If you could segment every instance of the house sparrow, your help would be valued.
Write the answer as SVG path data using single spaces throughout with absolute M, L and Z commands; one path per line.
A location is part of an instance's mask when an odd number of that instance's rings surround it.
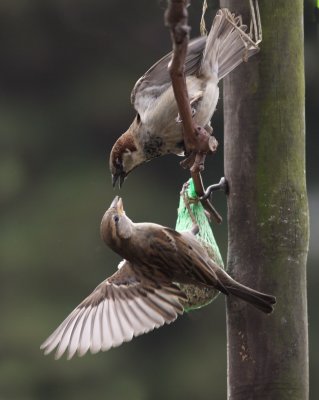
M 183 155 L 185 150 L 182 133 L 182 128 L 168 70 L 168 66 L 173 53 L 169 53 L 152 66 L 136 83 L 131 94 L 131 101 L 137 114 L 128 130 L 115 142 L 110 155 L 110 168 L 114 187 L 118 179 L 120 187 L 129 172 L 139 165 L 156 157 L 169 153 Z M 241 16 L 236 17 L 227 9 L 220 9 L 214 18 L 209 35 L 197 38 L 189 42 L 185 65 L 186 82 L 194 120 L 198 126 L 203 126 L 211 133 L 210 121 L 216 107 L 219 95 L 218 82 L 241 63 L 259 51 L 258 46 L 250 39 L 250 35 L 245 33 L 247 27 L 243 25 Z
M 195 236 L 197 229 L 181 233 L 167 227 L 150 223 L 134 223 L 125 215 L 122 200 L 116 196 L 110 207 L 104 215 L 101 224 L 101 236 L 105 243 L 113 250 L 124 258 L 120 270 L 103 282 L 76 308 L 41 346 L 46 355 L 57 347 L 56 358 L 60 358 L 66 350 L 70 359 L 76 352 L 81 356 L 89 350 L 94 353 L 118 346 L 125 341 L 129 341 L 136 336 L 173 321 L 184 311 L 183 302 L 187 298 L 177 284 L 183 283 L 201 285 L 215 288 L 227 295 L 234 295 L 250 303 L 265 313 L 270 313 L 273 309 L 272 305 L 276 302 L 275 297 L 251 289 L 235 281 L 210 258 Z

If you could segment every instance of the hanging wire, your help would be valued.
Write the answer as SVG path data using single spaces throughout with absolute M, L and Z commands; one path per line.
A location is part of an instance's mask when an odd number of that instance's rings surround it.
M 208 7 L 207 2 L 207 0 L 204 0 L 203 3 L 202 10 L 202 14 L 200 24 L 200 30 L 201 36 L 205 36 L 207 35 L 207 31 L 206 27 L 205 18 L 206 11 Z

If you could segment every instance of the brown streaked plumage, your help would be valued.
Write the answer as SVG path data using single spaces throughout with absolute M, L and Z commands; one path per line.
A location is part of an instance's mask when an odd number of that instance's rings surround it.
M 110 168 L 114 185 L 119 178 L 120 187 L 125 178 L 135 167 L 156 157 L 169 153 L 183 155 L 184 151 L 182 128 L 168 70 L 168 65 L 171 59 L 172 53 L 169 53 L 152 66 L 136 83 L 131 94 L 131 101 L 137 113 L 136 117 L 127 131 L 116 142 L 111 152 L 110 159 Z M 186 83 L 195 123 L 212 131 L 210 121 L 216 107 L 219 95 L 218 83 L 242 62 L 258 52 L 259 48 L 253 42 L 245 32 L 247 28 L 242 22 L 241 16 L 236 17 L 227 9 L 222 9 L 217 12 L 208 36 L 195 39 L 189 42 L 185 65 Z
M 183 306 L 186 297 L 178 285 L 182 283 L 201 285 L 215 288 L 227 295 L 234 295 L 246 301 L 265 313 L 271 313 L 276 301 L 274 297 L 249 288 L 235 281 L 209 257 L 207 252 L 192 232 L 179 233 L 172 229 L 152 223 L 133 223 L 124 212 L 122 200 L 116 197 L 104 215 L 101 224 L 101 236 L 108 246 L 124 258 L 120 270 L 103 282 L 73 311 L 41 346 L 46 355 L 56 349 L 56 358 L 60 358 L 66 350 L 69 359 L 76 353 L 81 356 L 89 350 L 93 353 L 105 351 L 139 335 L 173 321 L 184 311 Z

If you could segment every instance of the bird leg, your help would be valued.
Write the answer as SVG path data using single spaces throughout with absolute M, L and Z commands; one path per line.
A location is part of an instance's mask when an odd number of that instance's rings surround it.
M 207 153 L 203 152 L 203 153 L 193 151 L 193 152 L 180 162 L 180 165 L 185 169 L 190 169 L 195 172 L 204 170 L 204 164 L 205 158 Z M 209 135 L 210 135 L 208 143 L 210 150 L 211 154 L 212 153 L 216 152 L 218 146 L 218 142 L 216 138 L 215 137 L 211 135 L 213 131 L 213 129 L 208 123 L 204 128 Z

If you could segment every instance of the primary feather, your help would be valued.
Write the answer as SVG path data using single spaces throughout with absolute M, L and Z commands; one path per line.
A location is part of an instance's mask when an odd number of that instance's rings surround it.
M 134 272 L 132 266 L 128 261 L 124 261 L 120 269 L 113 275 L 100 284 L 86 299 L 82 301 L 49 337 L 41 346 L 46 355 L 56 349 L 55 358 L 60 358 L 66 351 L 68 360 L 77 353 L 80 357 L 88 352 L 95 353 L 119 346 L 124 342 L 130 341 L 132 338 L 174 321 L 178 315 L 183 313 L 181 302 L 185 297 L 178 287 L 171 283 L 162 281 L 156 284 L 145 278 L 139 279 Z

